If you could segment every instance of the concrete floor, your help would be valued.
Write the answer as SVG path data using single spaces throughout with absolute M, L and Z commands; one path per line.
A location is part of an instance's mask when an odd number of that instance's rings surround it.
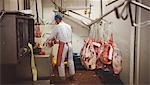
M 68 77 L 68 69 L 66 69 L 66 78 L 65 80 L 61 80 L 58 76 L 57 74 L 57 70 L 54 70 L 55 77 L 43 78 L 40 79 L 39 77 L 38 80 L 33 82 L 34 81 L 28 81 L 30 80 L 24 81 L 17 81 L 17 84 L 16 83 L 14 84 L 0 84 L 2 85 L 125 85 L 121 82 L 123 81 L 120 81 L 118 77 L 113 76 L 110 72 L 103 72 L 103 70 L 98 70 L 92 71 L 84 69 L 82 70 L 77 70 L 76 68 L 76 73 L 74 77 L 74 80 L 69 80 Z M 53 82 L 52 84 L 50 83 Z
M 74 78 L 76 78 L 74 80 L 70 80 L 66 79 L 65 81 L 60 81 L 58 77 L 55 77 L 55 83 L 54 84 L 50 84 L 50 80 L 39 80 L 34 82 L 30 82 L 28 81 L 17 85 L 104 85 L 101 80 L 95 73 L 95 71 L 81 70 L 76 70 L 76 73 Z
M 74 80 L 70 80 L 66 79 L 66 80 L 62 82 L 63 81 L 58 81 L 60 80 L 56 78 L 55 81 L 54 85 L 103 85 L 101 79 L 96 75 L 94 71 L 80 70 L 76 70 L 76 74 L 74 78 Z

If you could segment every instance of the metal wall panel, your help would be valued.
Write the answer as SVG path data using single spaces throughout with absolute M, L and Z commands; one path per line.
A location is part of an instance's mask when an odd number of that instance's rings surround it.
M 136 71 L 135 78 L 135 84 L 138 85 L 149 85 L 150 83 L 150 62 L 149 64 L 150 58 L 150 36 L 149 38 L 150 34 L 150 24 L 148 25 L 149 24 L 146 24 L 142 25 L 138 27 L 137 42 L 137 56 L 135 56 L 135 73 Z M 144 22 L 150 20 L 150 12 L 149 12 L 146 10 L 141 8 L 139 11 L 139 17 L 138 15 L 139 20 L 139 24 Z M 141 3 L 145 5 L 150 6 L 150 4 L 149 0 L 141 0 Z

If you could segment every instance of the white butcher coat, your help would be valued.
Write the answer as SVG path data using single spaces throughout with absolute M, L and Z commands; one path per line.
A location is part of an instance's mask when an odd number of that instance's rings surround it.
M 71 41 L 72 43 L 72 31 L 71 26 L 63 22 L 60 22 L 51 32 L 51 34 L 48 39 L 56 38 L 57 39 L 65 43 L 69 43 L 64 45 L 64 49 L 62 54 L 62 58 L 60 66 L 58 66 L 58 70 L 60 78 L 61 77 L 65 77 L 65 68 L 64 64 L 65 58 L 67 55 L 67 51 L 68 53 L 68 59 L 69 73 L 70 75 L 74 75 L 75 74 L 75 70 L 74 65 L 72 51 L 73 53 L 72 45 Z

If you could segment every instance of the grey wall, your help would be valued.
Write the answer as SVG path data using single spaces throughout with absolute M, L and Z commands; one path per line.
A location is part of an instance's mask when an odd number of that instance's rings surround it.
M 6 11 L 13 11 L 17 10 L 17 0 L 4 0 L 4 7 Z
M 150 84 L 150 62 L 149 64 L 150 58 L 150 25 L 144 26 L 144 24 L 141 28 L 140 33 L 140 49 L 139 64 L 139 84 L 142 85 L 140 84 L 146 85 Z M 150 20 L 150 12 L 147 11 L 143 9 L 141 11 L 141 22 L 143 22 L 147 20 Z M 142 0 L 142 3 L 148 6 L 150 6 L 150 4 L 149 0 Z
M 17 0 L 5 0 L 0 0 L 0 11 L 3 7 L 3 4 L 2 6 L 3 1 L 4 1 L 4 10 L 9 11 L 14 11 L 18 10 L 18 7 Z M 19 6 L 20 10 L 23 10 L 24 8 L 24 0 L 18 0 L 19 2 Z M 33 2 L 33 1 L 32 0 L 32 2 Z M 33 5 L 33 4 L 32 3 L 32 5 Z
M 148 40 L 149 36 L 148 38 L 149 34 L 149 31 L 147 30 L 150 30 L 150 28 L 146 27 L 145 27 L 141 29 L 140 44 L 140 54 L 139 58 L 140 56 L 139 67 L 139 73 L 140 71 L 139 76 L 140 84 L 144 84 L 149 82 L 148 77 L 148 76 L 150 73 L 149 68 L 148 68 L 150 64 L 149 63 L 149 56 L 150 58 L 149 53 L 150 49 L 149 51 L 149 45 L 148 47 L 149 43 L 149 38 Z
M 84 41 L 83 41 L 85 37 L 88 37 L 89 30 L 88 29 L 81 26 L 73 21 L 69 20 L 66 18 L 64 18 L 64 21 L 72 26 L 73 34 L 72 40 L 73 42 L 73 48 L 74 52 L 80 53 L 82 46 L 83 48 Z
M 4 9 L 3 8 L 3 0 L 0 0 L 0 10 Z

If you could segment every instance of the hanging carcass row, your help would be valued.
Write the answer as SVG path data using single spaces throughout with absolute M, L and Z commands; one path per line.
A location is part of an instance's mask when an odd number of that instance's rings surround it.
M 122 69 L 121 65 L 122 61 L 121 53 L 120 52 L 113 40 L 113 35 L 111 34 L 108 39 L 109 40 L 105 41 L 104 40 L 102 37 L 101 39 L 97 41 L 94 39 L 88 38 L 84 40 L 85 43 L 81 51 L 81 61 L 84 66 L 88 69 L 93 70 L 93 69 L 97 69 L 101 68 L 102 69 L 107 67 L 107 65 L 111 65 L 114 73 L 117 74 L 119 74 Z

